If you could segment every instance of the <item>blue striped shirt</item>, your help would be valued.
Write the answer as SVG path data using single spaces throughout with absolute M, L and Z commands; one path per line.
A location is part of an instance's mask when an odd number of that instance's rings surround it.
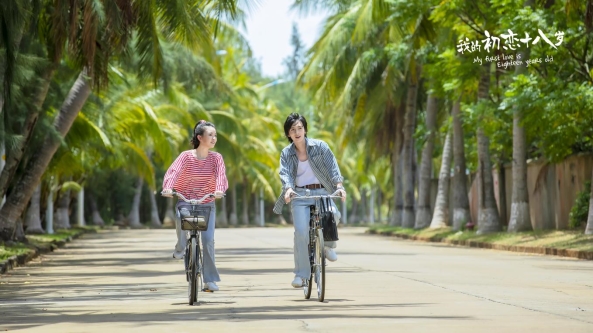
M 327 143 L 321 140 L 305 138 L 306 142 L 306 147 L 309 163 L 313 172 L 322 185 L 328 192 L 332 193 L 337 190 L 336 184 L 344 181 L 335 157 Z M 273 210 L 275 214 L 280 214 L 285 203 L 284 198 L 285 193 L 288 188 L 295 188 L 295 184 L 298 165 L 298 159 L 295 145 L 292 143 L 282 150 L 280 157 L 280 168 L 279 173 L 282 184 L 282 192 L 276 202 Z

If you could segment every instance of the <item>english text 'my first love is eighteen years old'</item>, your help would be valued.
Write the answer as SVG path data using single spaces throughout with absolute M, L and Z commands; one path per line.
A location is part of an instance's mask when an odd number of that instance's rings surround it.
M 525 61 L 521 58 L 521 54 L 513 55 L 503 55 L 490 56 L 486 56 L 484 60 L 480 57 L 476 57 L 473 59 L 473 63 L 478 63 L 482 65 L 484 61 L 487 62 L 495 62 L 497 67 L 507 69 L 508 67 L 521 65 L 525 64 L 527 68 L 528 67 L 533 64 L 543 62 L 542 58 L 535 58 L 529 59 Z M 545 62 L 552 62 L 554 57 L 548 56 L 545 58 Z

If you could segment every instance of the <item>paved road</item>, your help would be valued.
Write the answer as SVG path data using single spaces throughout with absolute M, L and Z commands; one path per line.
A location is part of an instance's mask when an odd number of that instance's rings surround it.
M 174 230 L 142 230 L 106 231 L 84 237 L 26 267 L 19 268 L 0 278 L 0 330 L 32 332 L 210 332 L 498 332 L 593 332 L 593 262 L 419 243 L 365 234 L 362 228 L 340 229 L 339 261 L 328 266 L 326 301 L 304 300 L 301 290 L 292 289 L 292 230 L 288 228 L 253 229 L 217 229 L 217 260 L 222 279 L 220 292 L 200 294 L 200 305 L 190 307 L 186 301 L 187 288 L 181 262 L 170 259 L 174 238 Z

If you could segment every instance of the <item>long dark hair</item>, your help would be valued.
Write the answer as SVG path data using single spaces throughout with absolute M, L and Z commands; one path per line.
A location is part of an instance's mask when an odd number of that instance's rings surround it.
M 200 142 L 197 137 L 199 134 L 200 136 L 204 135 L 205 129 L 206 127 L 210 127 L 215 128 L 214 124 L 211 123 L 204 120 L 200 120 L 194 127 L 193 134 L 194 132 L 191 142 L 193 145 L 194 149 L 198 148 L 200 144 Z

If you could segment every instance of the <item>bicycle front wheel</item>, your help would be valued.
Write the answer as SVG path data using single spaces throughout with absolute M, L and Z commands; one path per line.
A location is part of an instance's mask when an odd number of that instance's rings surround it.
M 199 242 L 199 237 L 197 241 L 195 256 L 194 257 L 196 264 L 195 286 L 196 290 L 194 301 L 197 303 L 198 299 L 198 295 L 199 291 L 203 290 L 202 287 L 202 281 L 203 259 L 201 254 L 201 250 Z
M 325 265 L 324 242 L 323 233 L 321 229 L 318 229 L 316 234 L 315 247 L 314 265 L 315 269 L 314 273 L 315 275 L 315 280 L 317 287 L 318 299 L 319 303 L 324 301 L 325 293 Z
M 189 270 L 188 289 L 189 305 L 193 305 L 194 302 L 197 298 L 197 291 L 196 287 L 197 281 L 197 276 L 196 271 L 198 263 L 197 264 L 196 258 L 197 246 L 195 237 L 192 237 L 191 240 L 190 247 Z
M 312 259 L 313 258 L 312 247 L 311 245 L 308 245 L 308 250 L 309 256 L 308 256 L 310 263 L 310 271 L 309 278 L 305 280 L 305 284 L 303 288 L 305 299 L 310 299 L 311 294 L 312 290 L 313 279 L 314 269 L 314 263 Z M 314 242 L 314 240 L 311 236 L 310 242 Z

